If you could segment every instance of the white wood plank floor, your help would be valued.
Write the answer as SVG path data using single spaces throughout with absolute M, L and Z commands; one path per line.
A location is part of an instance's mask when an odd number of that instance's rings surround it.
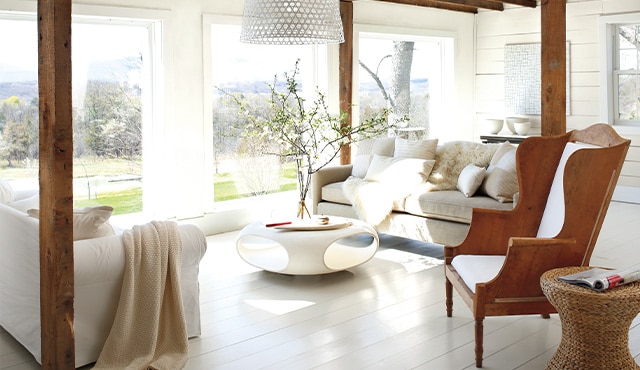
M 439 266 L 427 268 L 409 254 L 381 252 L 366 264 L 343 272 L 318 276 L 288 276 L 264 272 L 253 268 L 242 261 L 235 252 L 234 241 L 237 233 L 233 232 L 208 237 L 209 249 L 201 265 L 202 336 L 189 340 L 189 359 L 186 369 L 418 369 L 459 369 L 474 368 L 473 321 L 469 310 L 460 299 L 454 302 L 454 317 L 445 316 L 443 271 Z M 559 344 L 562 327 L 556 314 L 547 320 L 535 316 L 490 317 L 485 320 L 485 369 L 543 369 Z M 592 259 L 592 265 L 622 268 L 640 263 L 640 251 L 636 249 L 640 234 L 640 205 L 614 202 L 611 206 Z M 0 369 L 40 369 L 32 357 L 0 327 Z M 640 318 L 636 318 L 630 332 L 630 350 L 636 361 L 640 362 Z

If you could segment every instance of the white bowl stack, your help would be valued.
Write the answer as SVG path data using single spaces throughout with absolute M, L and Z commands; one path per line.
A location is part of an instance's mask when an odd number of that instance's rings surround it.
M 522 135 L 523 136 L 528 134 L 530 127 L 530 122 L 528 118 L 522 117 L 506 117 L 505 121 L 509 130 L 514 134 Z

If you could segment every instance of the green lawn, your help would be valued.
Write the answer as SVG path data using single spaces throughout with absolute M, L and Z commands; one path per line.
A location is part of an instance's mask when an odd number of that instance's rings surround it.
M 135 161 L 118 159 L 114 160 L 105 160 L 97 158 L 84 158 L 74 161 L 74 177 L 111 176 L 121 174 L 126 174 L 133 177 L 141 176 L 141 162 Z M 115 191 L 101 191 L 96 198 L 88 199 L 75 198 L 73 205 L 77 208 L 102 204 L 114 207 L 114 215 L 138 212 L 142 211 L 142 188 L 137 186 L 128 189 Z M 222 173 L 214 176 L 214 201 L 218 202 L 242 198 L 243 196 L 237 194 L 236 186 L 230 173 Z M 7 180 L 38 177 L 38 164 L 34 161 L 28 166 L 7 167 L 5 163 L 0 163 L 0 178 L 9 179 Z M 296 177 L 296 168 L 294 163 L 287 163 L 282 166 L 280 191 L 288 191 L 295 190 L 297 186 Z
M 96 199 L 74 200 L 74 207 L 79 208 L 98 205 L 108 205 L 114 208 L 113 215 L 133 213 L 142 211 L 142 188 L 138 187 L 116 192 L 108 192 L 99 194 Z

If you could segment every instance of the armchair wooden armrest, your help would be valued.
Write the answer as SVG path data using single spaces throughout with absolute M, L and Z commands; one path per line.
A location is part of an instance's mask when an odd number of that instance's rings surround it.
M 575 251 L 578 243 L 572 238 L 568 239 L 521 237 L 514 237 L 509 240 L 509 246 L 502 269 L 494 279 L 484 284 L 478 284 L 476 291 L 477 295 L 481 290 L 486 289 L 487 299 L 506 299 L 517 296 L 520 300 L 524 297 L 544 297 L 539 283 L 540 277 L 544 272 L 558 267 L 572 265 L 579 266 L 583 263 L 581 254 L 578 259 Z

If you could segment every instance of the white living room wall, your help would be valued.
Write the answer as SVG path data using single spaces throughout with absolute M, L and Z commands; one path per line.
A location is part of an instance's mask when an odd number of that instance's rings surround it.
M 601 89 L 600 76 L 602 48 L 599 42 L 599 21 L 602 16 L 640 12 L 640 0 L 567 0 L 567 41 L 570 46 L 570 113 L 567 117 L 567 130 L 584 128 L 595 122 L 602 122 L 601 116 Z M 502 12 L 480 11 L 477 17 L 476 59 L 475 124 L 478 135 L 483 133 L 482 123 L 487 118 L 504 116 L 505 103 L 504 68 L 504 49 L 507 44 L 533 43 L 540 42 L 540 8 L 532 9 L 509 6 Z M 640 203 L 640 128 L 632 129 L 619 129 L 621 135 L 633 141 L 622 172 L 615 198 Z M 540 115 L 528 116 L 534 126 L 533 131 L 540 133 Z

